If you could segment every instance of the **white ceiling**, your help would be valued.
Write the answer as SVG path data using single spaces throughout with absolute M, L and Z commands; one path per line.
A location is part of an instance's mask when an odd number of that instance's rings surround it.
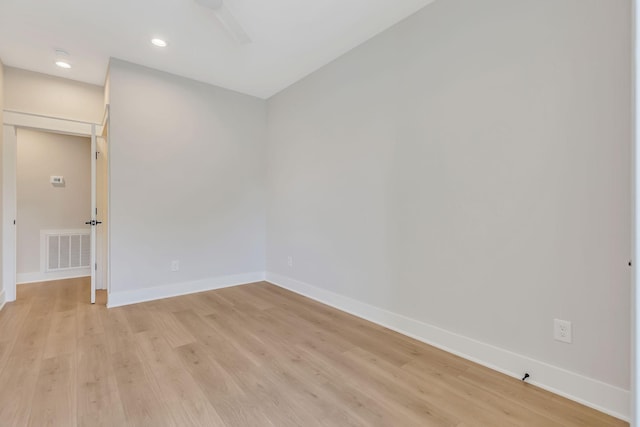
M 0 57 L 6 65 L 103 85 L 109 58 L 115 57 L 263 98 L 269 97 L 418 10 L 434 0 L 225 0 L 225 5 L 233 13 L 252 39 L 252 43 L 244 45 L 237 43 L 224 29 L 212 11 L 201 7 L 192 0 L 0 0 Z M 71 70 L 62 70 L 54 66 L 54 48 L 61 48 L 70 53 Z M 164 50 L 150 45 L 151 37 L 162 37 L 170 43 Z

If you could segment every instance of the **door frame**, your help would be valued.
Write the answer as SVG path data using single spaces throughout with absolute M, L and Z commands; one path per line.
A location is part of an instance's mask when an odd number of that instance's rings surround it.
M 2 176 L 2 277 L 5 303 L 15 301 L 17 288 L 16 271 L 17 252 L 16 243 L 17 185 L 17 130 L 21 128 L 53 133 L 86 137 L 103 134 L 103 124 L 93 123 L 59 118 L 9 110 L 3 110 Z M 107 170 L 107 181 L 110 180 L 109 170 Z M 96 188 L 92 188 L 92 194 L 96 192 Z M 105 265 L 106 270 L 109 271 L 109 265 Z M 107 249 L 109 244 L 109 239 L 107 239 Z M 110 288 L 109 283 L 106 288 Z
M 103 224 L 100 232 L 102 239 L 96 238 L 96 243 L 100 243 L 103 245 L 100 249 L 96 248 L 96 256 L 100 255 L 98 266 L 96 274 L 101 276 L 101 286 L 97 289 L 105 289 L 109 295 L 111 290 L 110 283 L 110 226 L 109 222 L 110 214 L 110 154 L 109 156 L 110 148 L 110 107 L 107 103 L 103 116 L 102 125 L 96 129 L 96 137 L 104 142 L 104 148 L 107 152 L 102 152 L 99 143 L 97 146 L 99 157 L 102 157 L 103 167 L 106 166 L 104 170 L 106 176 L 102 179 L 105 179 L 104 185 L 106 188 L 106 208 L 101 212 L 101 216 L 96 218 L 102 220 Z M 96 185 L 96 197 L 100 194 Z M 96 164 L 96 173 L 98 171 Z

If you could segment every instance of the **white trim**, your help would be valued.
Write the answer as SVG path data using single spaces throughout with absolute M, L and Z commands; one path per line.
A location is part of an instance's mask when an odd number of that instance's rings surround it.
M 8 125 L 3 125 L 2 162 L 2 265 L 2 270 L 3 288 L 6 293 L 5 297 L 8 302 L 15 301 L 16 297 L 16 227 L 14 222 L 16 218 L 16 185 L 17 177 L 16 173 L 17 157 L 17 132 L 15 127 Z
M 520 378 L 523 372 L 530 372 L 531 378 L 530 383 L 547 390 L 628 422 L 630 413 L 630 392 L 594 379 L 485 343 L 454 333 L 426 323 L 400 315 L 312 285 L 274 273 L 266 272 L 266 280 L 273 284 L 375 323 L 415 339 L 513 377 Z
M 45 273 L 41 272 L 19 273 L 18 272 L 16 281 L 18 285 L 40 282 L 44 282 L 84 277 L 90 276 L 91 273 L 90 268 L 78 268 L 76 269 L 71 269 L 59 271 L 54 271 Z
M 107 307 L 110 308 L 150 301 L 218 289 L 245 284 L 263 281 L 265 277 L 264 271 L 227 276 L 223 276 L 155 287 L 138 289 L 129 291 L 119 292 L 111 292 L 108 296 L 108 300 Z
M 2 310 L 6 302 L 5 293 L 5 291 L 3 290 L 1 291 L 0 292 L 0 310 Z
M 8 110 L 4 110 L 3 115 L 4 124 L 24 128 L 35 129 L 43 131 L 81 136 L 91 136 L 92 128 L 96 124 L 65 119 Z
M 105 104 L 102 123 L 99 136 L 104 142 L 103 162 L 106 162 L 106 189 L 107 207 L 106 211 L 101 213 L 103 224 L 101 230 L 102 239 L 106 240 L 101 242 L 103 247 L 100 249 L 106 253 L 101 253 L 101 262 L 98 263 L 98 270 L 101 274 L 102 279 L 98 284 L 97 289 L 107 290 L 109 294 L 110 286 L 110 229 L 109 225 L 110 211 L 110 163 L 109 159 L 110 141 L 109 131 L 110 115 L 110 109 L 109 104 Z M 106 226 L 106 233 L 103 231 Z
M 105 108 L 105 112 L 101 135 L 104 135 L 106 130 L 106 136 L 105 140 L 107 153 L 107 207 L 106 218 L 107 231 L 106 235 L 107 241 L 106 250 L 107 248 L 106 260 L 106 282 L 105 286 L 109 295 L 111 288 L 111 266 L 110 262 L 111 258 L 111 226 L 110 222 L 111 216 L 111 131 L 110 124 L 111 120 L 110 105 L 106 103 Z

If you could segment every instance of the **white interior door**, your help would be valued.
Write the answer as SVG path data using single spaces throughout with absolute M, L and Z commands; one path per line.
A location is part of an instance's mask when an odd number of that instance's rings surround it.
M 97 217 L 96 191 L 97 161 L 97 146 L 96 129 L 95 125 L 92 125 L 91 142 L 91 219 L 88 223 L 91 227 L 90 235 L 91 259 L 90 269 L 91 271 L 91 302 L 93 305 L 96 301 L 96 270 L 97 266 L 96 262 L 96 253 L 97 241 L 96 237 Z
M 5 125 L 3 127 L 2 164 L 3 168 L 2 173 L 2 198 L 3 202 L 2 211 L 2 275 L 5 294 L 5 300 L 9 302 L 16 300 L 16 226 L 15 222 L 16 216 L 16 193 L 17 135 L 15 126 Z

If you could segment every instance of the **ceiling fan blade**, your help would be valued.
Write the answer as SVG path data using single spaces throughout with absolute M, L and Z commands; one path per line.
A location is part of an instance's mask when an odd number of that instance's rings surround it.
M 221 0 L 220 2 L 220 6 L 214 9 L 213 9 L 215 14 L 218 19 L 232 36 L 241 44 L 247 44 L 252 42 L 250 38 L 228 8 L 224 4 Z M 215 0 L 208 0 L 214 3 L 217 1 Z
M 223 0 L 195 0 L 196 2 L 202 6 L 213 10 L 217 10 L 222 7 L 223 3 Z

